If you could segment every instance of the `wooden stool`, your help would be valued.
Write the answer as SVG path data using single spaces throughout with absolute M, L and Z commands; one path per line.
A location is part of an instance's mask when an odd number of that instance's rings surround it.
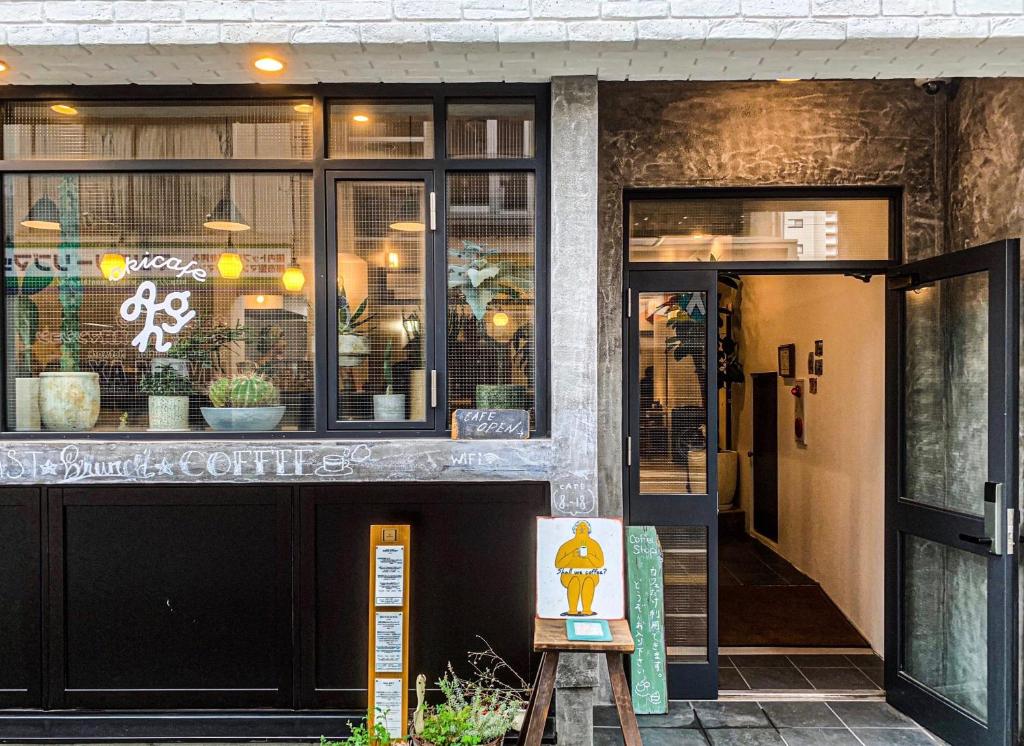
M 520 734 L 519 746 L 540 746 L 554 690 L 558 659 L 561 652 L 603 653 L 606 657 L 614 699 L 626 746 L 642 746 L 635 714 L 632 706 L 631 695 L 624 670 L 623 655 L 632 653 L 635 647 L 628 622 L 624 620 L 608 621 L 614 639 L 607 642 L 585 641 L 571 641 L 567 639 L 565 620 L 536 619 L 533 650 L 543 653 Z

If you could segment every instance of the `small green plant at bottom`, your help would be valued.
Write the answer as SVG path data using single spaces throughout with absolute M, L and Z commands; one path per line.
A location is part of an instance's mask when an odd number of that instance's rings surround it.
M 350 735 L 342 741 L 335 741 L 329 740 L 322 735 L 320 739 L 320 746 L 390 746 L 394 743 L 384 723 L 386 713 L 379 711 L 376 720 L 370 725 L 370 713 L 358 725 L 348 721 Z

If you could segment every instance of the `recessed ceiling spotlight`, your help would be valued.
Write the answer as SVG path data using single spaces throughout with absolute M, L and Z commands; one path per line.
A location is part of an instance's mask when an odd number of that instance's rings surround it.
M 354 122 L 361 123 L 366 123 L 370 121 L 369 116 L 362 114 L 355 114 L 352 118 Z
M 58 103 L 60 104 L 55 104 L 50 107 L 53 112 L 60 114 L 70 116 L 74 116 L 79 113 L 77 109 L 71 105 Z
M 777 78 L 776 81 L 780 83 L 793 83 L 801 81 L 801 78 L 797 78 L 793 77 L 794 78 Z
M 285 66 L 283 61 L 271 56 L 264 56 L 255 60 L 254 65 L 259 71 L 273 73 L 282 71 Z
M 293 106 L 293 110 L 299 113 L 305 114 L 312 113 L 314 109 L 313 105 L 308 103 L 300 103 Z
M 9 69 L 9 65 L 5 62 L 7 61 L 0 60 L 0 73 L 7 72 Z

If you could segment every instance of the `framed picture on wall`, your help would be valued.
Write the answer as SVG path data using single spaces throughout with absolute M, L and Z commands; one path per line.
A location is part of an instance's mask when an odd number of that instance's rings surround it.
M 795 344 L 787 344 L 778 347 L 778 375 L 783 378 L 795 378 L 796 350 Z

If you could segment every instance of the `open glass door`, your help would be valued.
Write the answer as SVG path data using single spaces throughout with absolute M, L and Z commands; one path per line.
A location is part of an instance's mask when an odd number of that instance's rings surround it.
M 666 640 L 669 664 L 669 697 L 675 699 L 708 699 L 717 697 L 717 377 L 717 279 L 714 271 L 629 272 L 626 328 L 628 429 L 626 475 L 629 524 L 656 526 L 664 553 Z
M 888 300 L 889 425 L 887 434 L 886 607 L 886 684 L 888 701 L 952 744 L 1001 745 L 1012 744 L 1016 717 L 1013 701 L 1016 673 L 1016 536 L 1018 489 L 1018 303 L 1019 241 L 1005 241 L 905 265 L 890 273 Z

